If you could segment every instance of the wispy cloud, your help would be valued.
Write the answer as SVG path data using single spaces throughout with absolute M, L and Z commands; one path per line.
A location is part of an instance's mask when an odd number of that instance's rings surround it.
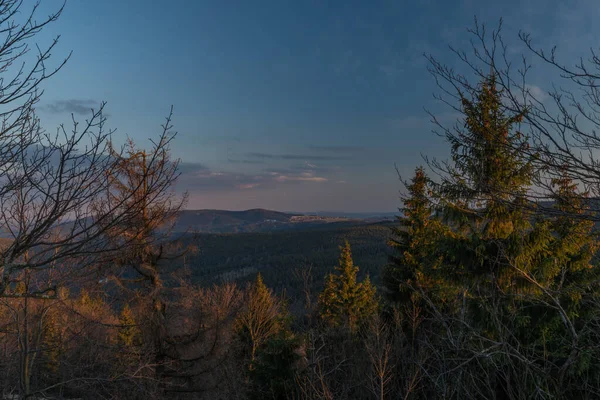
M 56 100 L 41 107 L 41 109 L 50 113 L 57 114 L 69 113 L 81 115 L 88 114 L 90 113 L 92 109 L 97 109 L 101 105 L 97 101 L 89 99 L 69 99 L 67 100 Z
M 291 175 L 304 174 L 308 173 L 312 175 L 319 174 L 321 175 L 341 169 L 337 166 L 328 166 L 318 165 L 308 162 L 306 162 L 302 164 L 293 164 L 286 167 L 274 168 L 269 168 L 264 171 L 269 174 L 286 175 Z
M 255 152 L 251 152 L 246 154 L 247 157 L 261 159 L 289 160 L 321 161 L 349 160 L 351 157 L 343 156 L 317 155 L 312 155 L 306 154 L 302 155 L 294 154 L 276 154 Z
M 281 182 L 295 181 L 314 182 L 327 182 L 328 180 L 327 178 L 315 176 L 292 176 L 280 175 L 275 178 L 276 181 Z
M 526 89 L 529 95 L 538 102 L 544 102 L 549 97 L 548 93 L 538 86 L 530 84 L 526 84 Z
M 260 160 L 236 159 L 227 159 L 228 163 L 235 164 L 265 164 L 265 162 L 264 160 Z
M 179 188 L 184 190 L 193 191 L 224 191 L 247 190 L 262 188 L 273 188 L 283 184 L 320 183 L 329 181 L 321 172 L 326 170 L 308 163 L 301 165 L 296 165 L 280 169 L 268 169 L 259 173 L 253 174 L 225 171 L 214 171 L 207 167 L 201 164 L 191 163 L 182 163 L 181 168 L 182 174 L 178 182 Z
M 340 145 L 309 145 L 308 147 L 310 150 L 337 153 L 344 153 L 364 151 L 365 147 L 360 146 Z

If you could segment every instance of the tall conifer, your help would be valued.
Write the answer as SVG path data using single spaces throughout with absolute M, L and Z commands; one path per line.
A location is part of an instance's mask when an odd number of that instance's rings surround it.
M 536 246 L 528 240 L 535 239 L 531 234 L 531 213 L 527 211 L 528 202 L 526 196 L 532 182 L 533 170 L 527 150 L 529 145 L 526 137 L 515 127 L 523 119 L 523 114 L 512 114 L 502 105 L 502 91 L 497 89 L 495 76 L 491 75 L 482 82 L 474 96 L 470 99 L 461 95 L 462 111 L 464 115 L 464 129 L 458 129 L 456 133 L 446 135 L 451 147 L 452 166 L 449 170 L 446 178 L 439 187 L 438 194 L 446 223 L 455 235 L 450 242 L 442 245 L 447 254 L 447 277 L 463 283 L 469 281 L 480 289 L 491 290 L 495 289 L 508 290 L 522 284 L 522 280 L 510 266 L 526 246 Z
M 335 268 L 338 274 L 329 274 L 325 287 L 319 298 L 320 314 L 323 320 L 331 326 L 344 326 L 354 331 L 364 322 L 378 312 L 379 305 L 376 296 L 376 290 L 368 277 L 362 282 L 357 281 L 358 268 L 353 263 L 350 245 L 346 240 L 345 246 L 341 248 L 338 264 Z
M 429 286 L 433 277 L 433 268 L 436 263 L 435 246 L 442 232 L 439 220 L 433 216 L 434 208 L 429 196 L 429 180 L 422 167 L 418 167 L 410 183 L 406 185 L 407 195 L 402 198 L 403 206 L 400 210 L 403 214 L 397 218 L 399 226 L 392 228 L 392 237 L 388 243 L 393 252 L 389 257 L 389 263 L 384 269 L 383 279 L 388 299 L 394 303 L 403 303 L 409 300 L 416 286 L 423 287 Z

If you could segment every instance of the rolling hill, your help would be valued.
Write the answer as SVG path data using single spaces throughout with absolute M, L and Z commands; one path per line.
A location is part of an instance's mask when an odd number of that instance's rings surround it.
M 260 232 L 317 229 L 325 227 L 333 228 L 338 227 L 359 225 L 368 223 L 377 222 L 379 218 L 361 218 L 354 216 L 346 216 L 342 214 L 330 215 L 319 215 L 281 212 L 263 209 L 253 209 L 242 211 L 233 211 L 205 209 L 207 210 L 183 210 L 179 212 L 173 231 L 178 232 L 225 233 Z M 379 220 L 384 220 L 387 218 L 382 216 Z
M 262 209 L 253 209 L 242 211 L 232 211 L 207 209 L 205 210 L 183 210 L 179 212 L 174 230 L 179 232 L 188 230 L 199 232 L 227 232 L 252 231 L 258 229 L 261 225 L 265 225 L 266 227 L 289 222 L 294 215 L 280 212 Z

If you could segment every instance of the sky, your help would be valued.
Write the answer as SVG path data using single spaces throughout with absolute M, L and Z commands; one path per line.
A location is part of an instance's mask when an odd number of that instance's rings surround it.
M 447 47 L 467 48 L 474 17 L 493 27 L 504 18 L 504 35 L 514 55 L 523 49 L 516 36 L 520 29 L 531 33 L 536 43 L 547 48 L 556 44 L 564 57 L 587 56 L 590 47 L 598 48 L 600 3 L 592 0 L 563 2 L 558 0 L 486 1 L 465 0 L 379 1 L 241 1 L 69 0 L 60 19 L 43 30 L 34 40 L 42 47 L 61 35 L 52 58 L 57 65 L 72 50 L 72 55 L 65 67 L 44 85 L 44 95 L 37 109 L 45 128 L 51 130 L 74 117 L 82 121 L 102 101 L 107 102 L 107 126 L 116 130 L 114 138 L 118 144 L 130 136 L 140 147 L 149 147 L 172 104 L 174 108 L 173 125 L 178 134 L 172 146 L 172 155 L 181 160 L 181 174 L 176 190 L 189 192 L 188 209 L 233 209 L 265 208 L 286 211 L 390 212 L 400 207 L 399 192 L 403 188 L 397 173 L 409 178 L 415 167 L 424 163 L 423 156 L 445 158 L 448 152 L 446 143 L 433 133 L 427 109 L 451 125 L 458 116 L 433 98 L 437 90 L 423 54 L 431 54 L 451 66 L 461 68 Z M 40 19 L 62 3 L 57 0 L 43 0 L 39 12 Z M 541 71 L 532 84 L 541 91 L 551 83 Z

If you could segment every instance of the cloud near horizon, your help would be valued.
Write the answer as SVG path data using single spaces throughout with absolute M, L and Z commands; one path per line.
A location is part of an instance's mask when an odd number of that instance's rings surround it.
M 53 114 L 58 114 L 67 113 L 71 114 L 83 115 L 91 113 L 92 108 L 97 110 L 100 106 L 100 103 L 97 101 L 89 99 L 68 99 L 66 100 L 56 100 L 45 105 L 41 107 L 42 110 Z
M 191 192 L 198 191 L 211 191 L 215 192 L 258 189 L 268 189 L 277 187 L 283 184 L 322 183 L 330 181 L 327 177 L 323 176 L 322 172 L 328 171 L 328 169 L 318 167 L 309 163 L 302 165 L 293 165 L 287 168 L 277 169 L 267 169 L 255 174 L 241 172 L 219 171 L 214 171 L 202 164 L 196 163 L 190 163 L 182 162 L 180 166 L 181 175 L 177 183 L 179 189 Z
M 236 159 L 228 159 L 227 162 L 233 164 L 265 164 L 265 162 L 264 160 L 260 160 Z
M 367 149 L 362 146 L 340 145 L 309 145 L 308 148 L 314 151 L 320 151 L 338 153 L 347 153 L 364 151 Z
M 258 159 L 288 160 L 320 161 L 334 161 L 349 160 L 351 157 L 343 156 L 316 155 L 312 155 L 304 154 L 306 155 L 290 154 L 276 154 L 256 152 L 252 152 L 244 154 L 248 157 Z

